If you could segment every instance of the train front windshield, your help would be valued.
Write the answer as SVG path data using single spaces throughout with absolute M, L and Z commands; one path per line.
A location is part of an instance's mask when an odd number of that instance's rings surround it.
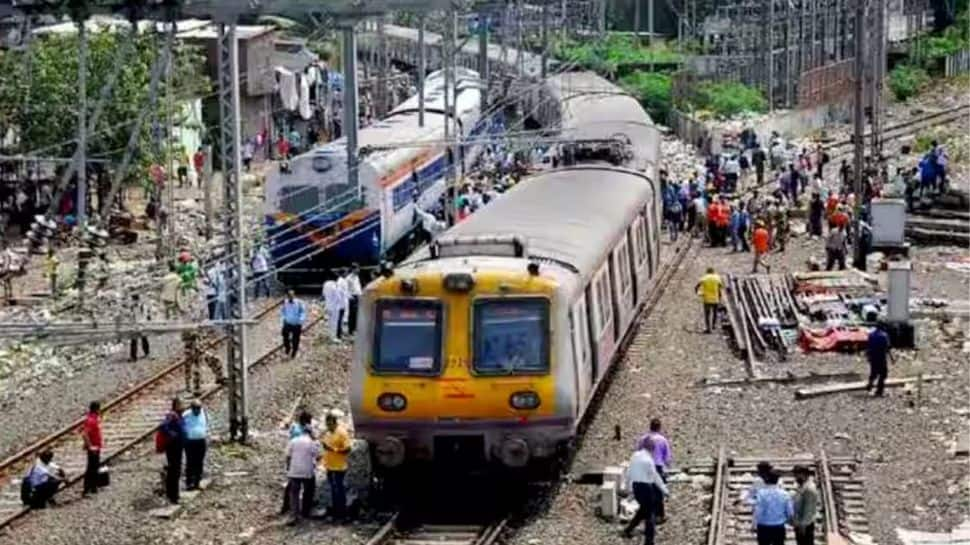
M 423 374 L 438 373 L 441 368 L 442 332 L 442 310 L 440 302 L 425 300 L 403 300 L 378 300 L 378 313 L 379 319 L 376 329 L 376 337 L 373 369 L 379 372 L 409 374 Z
M 549 345 L 548 341 L 549 305 L 546 299 L 500 299 L 475 302 L 474 315 L 474 367 L 477 372 L 490 374 L 541 373 L 549 369 Z

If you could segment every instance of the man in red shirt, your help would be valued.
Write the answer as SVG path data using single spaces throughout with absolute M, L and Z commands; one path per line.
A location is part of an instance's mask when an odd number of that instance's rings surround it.
M 290 148 L 290 144 L 288 140 L 281 134 L 277 142 L 277 150 L 280 160 L 285 160 L 289 158 Z
M 87 457 L 87 462 L 84 477 L 84 484 L 82 496 L 86 496 L 90 493 L 96 494 L 98 490 L 98 474 L 100 467 L 100 458 L 103 447 L 103 440 L 100 417 L 100 402 L 94 401 L 89 406 L 89 410 L 83 424 L 81 433 Z
M 200 146 L 195 153 L 192 158 L 194 167 L 196 171 L 199 185 L 202 186 L 204 171 L 206 160 L 205 154 L 202 147 Z
M 752 236 L 752 243 L 754 247 L 754 260 L 752 274 L 757 273 L 759 264 L 765 268 L 766 272 L 770 274 L 770 266 L 764 260 L 769 250 L 769 233 L 765 227 L 764 222 L 759 220 L 756 228 Z

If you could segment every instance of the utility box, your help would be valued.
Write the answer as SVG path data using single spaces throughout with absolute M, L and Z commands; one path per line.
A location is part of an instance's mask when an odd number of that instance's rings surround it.
M 610 481 L 604 481 L 601 486 L 599 498 L 600 502 L 600 515 L 607 520 L 614 520 L 618 514 L 619 506 L 617 483 Z
M 910 310 L 909 306 L 910 292 L 911 263 L 907 261 L 891 261 L 888 265 L 888 271 L 887 322 L 892 323 L 904 323 L 910 321 Z
M 871 207 L 872 245 L 873 249 L 893 248 L 900 249 L 904 247 L 906 215 L 906 202 L 902 199 L 872 199 Z
M 618 466 L 607 466 L 603 472 L 603 483 L 611 482 L 615 483 L 616 489 L 618 493 L 623 492 L 625 472 L 623 468 Z

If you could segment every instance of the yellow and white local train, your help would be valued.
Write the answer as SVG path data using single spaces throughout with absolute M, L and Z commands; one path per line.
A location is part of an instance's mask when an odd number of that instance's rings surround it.
M 368 441 L 377 468 L 391 469 L 418 461 L 498 464 L 517 469 L 554 458 L 573 436 L 653 283 L 659 267 L 660 189 L 652 182 L 660 136 L 638 102 L 593 73 L 569 73 L 546 80 L 561 110 L 561 134 L 578 142 L 565 152 L 572 164 L 526 178 L 506 194 L 441 235 L 430 246 L 398 267 L 393 274 L 370 283 L 362 296 L 350 395 L 356 435 Z M 605 137 L 625 141 L 620 158 L 616 144 L 603 145 Z

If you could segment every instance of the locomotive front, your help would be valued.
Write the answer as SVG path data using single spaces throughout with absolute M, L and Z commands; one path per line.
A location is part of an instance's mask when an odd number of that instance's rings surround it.
M 456 464 L 465 468 L 494 465 L 521 469 L 556 454 L 556 448 L 571 436 L 573 404 L 567 391 L 556 384 L 557 363 L 565 357 L 552 333 L 569 329 L 558 318 L 560 283 L 554 275 L 540 273 L 538 266 L 521 259 L 481 257 L 431 260 L 408 265 L 370 285 L 363 296 L 361 328 L 356 341 L 351 399 L 356 433 L 369 442 L 375 464 L 386 470 L 414 463 Z

